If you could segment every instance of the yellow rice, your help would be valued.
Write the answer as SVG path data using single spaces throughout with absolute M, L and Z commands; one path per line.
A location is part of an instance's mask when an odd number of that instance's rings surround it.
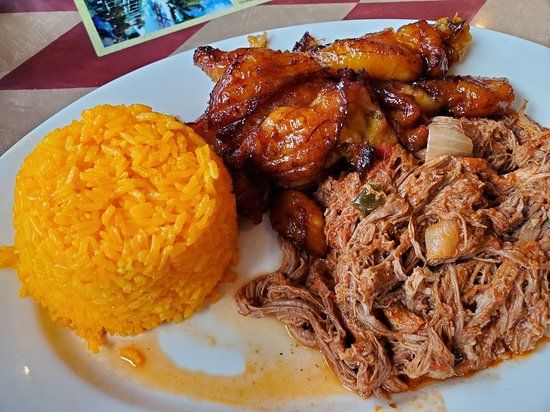
M 97 352 L 106 334 L 134 335 L 168 321 L 179 321 L 193 313 L 220 280 L 235 251 L 237 235 L 235 202 L 228 173 L 220 160 L 201 137 L 172 117 L 154 112 L 145 105 L 121 106 L 103 105 L 84 111 L 81 119 L 48 134 L 23 163 L 16 180 L 14 213 L 15 245 L 18 255 L 18 275 L 22 283 L 21 296 L 30 295 L 47 308 L 52 318 L 66 325 L 87 341 L 90 350 Z

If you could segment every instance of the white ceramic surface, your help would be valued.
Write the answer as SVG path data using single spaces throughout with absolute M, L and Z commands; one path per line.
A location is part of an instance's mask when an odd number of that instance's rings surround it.
M 41 313 L 32 300 L 18 298 L 19 285 L 14 271 L 2 270 L 0 276 L 0 411 L 77 411 L 176 410 L 211 410 L 232 409 L 225 405 L 202 402 L 148 388 L 119 377 L 102 363 L 101 356 L 94 357 L 86 351 L 82 342 L 66 331 L 53 328 L 63 336 L 62 342 L 66 347 L 54 349 L 45 335 Z M 61 111 L 30 133 L 0 158 L 0 244 L 11 244 L 13 240 L 12 211 L 14 178 L 23 159 L 46 133 L 77 118 L 83 109 L 102 103 L 146 103 L 155 110 L 176 115 L 185 121 L 194 120 L 204 110 L 212 84 L 203 73 L 192 65 L 192 50 L 155 63 L 124 76 L 96 90 Z M 233 309 L 232 296 L 234 286 L 228 286 L 222 301 L 180 325 L 165 325 L 156 332 L 161 346 L 179 365 L 193 369 L 202 369 L 217 374 L 235 375 L 241 373 L 244 367 L 242 348 L 252 344 L 267 354 L 287 348 L 289 339 L 281 325 L 271 320 L 237 319 L 231 328 L 216 315 L 215 306 L 224 304 Z M 523 359 L 510 361 L 467 379 L 454 380 L 422 389 L 428 395 L 437 393 L 437 402 L 418 403 L 417 394 L 406 394 L 393 398 L 401 410 L 423 410 L 438 409 L 442 399 L 448 411 L 550 411 L 550 348 L 546 345 L 537 352 Z M 517 102 L 529 98 L 528 114 L 543 124 L 550 125 L 550 106 L 547 101 L 550 91 L 550 48 L 492 31 L 473 29 L 473 42 L 464 61 L 452 69 L 455 73 L 509 78 L 517 93 Z M 270 46 L 274 48 L 290 48 L 306 29 L 314 35 L 328 40 L 359 35 L 391 26 L 398 27 L 405 22 L 397 20 L 365 20 L 322 23 L 269 31 Z M 241 260 L 239 271 L 242 280 L 277 267 L 280 253 L 275 237 L 267 225 L 243 228 L 240 240 Z M 303 399 L 276 405 L 277 409 L 354 410 L 372 410 L 375 405 L 387 405 L 377 400 L 360 401 L 350 394 L 331 398 Z M 190 329 L 202 331 L 216 337 L 220 350 L 214 350 L 198 336 L 187 333 Z M 246 36 L 217 42 L 218 48 L 227 49 L 246 46 Z M 255 333 L 246 333 L 252 329 L 238 330 L 244 322 L 253 322 Z M 71 354 L 71 365 L 65 361 L 67 354 Z M 196 351 L 191 361 L 188 353 Z

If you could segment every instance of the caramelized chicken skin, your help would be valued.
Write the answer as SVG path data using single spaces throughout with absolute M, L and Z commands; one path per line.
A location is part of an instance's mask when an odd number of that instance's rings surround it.
M 424 76 L 432 78 L 443 76 L 451 65 L 459 60 L 471 38 L 468 25 L 459 18 L 451 19 L 445 18 L 439 20 L 434 24 L 430 24 L 423 20 L 403 26 L 397 30 L 390 29 L 356 38 L 338 40 L 327 45 L 318 46 L 318 41 L 307 32 L 294 46 L 293 52 L 299 52 L 313 57 L 320 65 L 336 74 L 340 70 L 344 69 L 364 72 L 370 78 L 384 81 L 388 80 L 411 81 Z M 215 82 L 219 81 L 226 70 L 236 61 L 249 58 L 261 60 L 268 58 L 270 52 L 282 54 L 267 49 L 249 48 L 241 48 L 226 52 L 207 46 L 196 48 L 194 55 L 194 63 L 200 68 Z
M 218 130 L 242 119 L 251 113 L 272 94 L 289 83 L 297 81 L 321 70 L 320 65 L 312 58 L 302 53 L 284 52 L 260 48 L 251 48 L 237 58 L 223 73 L 211 92 L 207 113 L 210 128 Z
M 459 59 L 471 38 L 469 34 L 469 26 L 460 19 L 441 19 L 433 25 L 423 20 L 403 26 L 397 30 L 389 29 L 357 38 L 338 40 L 330 44 L 312 49 L 309 53 L 323 66 L 335 72 L 342 69 L 351 69 L 355 71 L 362 71 L 370 78 L 383 81 L 391 80 L 412 81 L 424 76 L 431 77 L 439 77 L 445 74 L 450 66 Z
M 203 46 L 196 48 L 193 57 L 193 63 L 198 67 L 214 82 L 218 82 L 227 68 L 241 56 L 248 52 L 253 53 L 252 48 L 241 48 L 226 52 L 210 46 Z
M 319 181 L 323 174 L 331 163 L 341 127 L 347 112 L 345 96 L 341 85 L 330 85 L 322 90 L 311 104 L 304 106 L 284 106 L 274 109 L 260 125 L 251 133 L 247 137 L 241 149 L 245 151 L 247 158 L 259 169 L 271 176 L 278 185 L 289 187 L 303 187 Z
M 419 55 L 397 41 L 393 30 L 388 29 L 378 33 L 370 34 L 360 38 L 338 40 L 328 45 L 313 49 L 310 53 L 321 65 L 328 68 L 334 73 L 343 69 L 350 69 L 357 72 L 362 71 L 370 78 L 381 80 L 394 80 L 409 81 L 417 79 L 422 75 L 423 63 Z
M 368 82 L 360 77 L 346 82 L 344 87 L 348 108 L 348 112 L 342 129 L 340 133 L 338 147 L 340 152 L 360 174 L 370 167 L 375 159 L 374 148 L 380 146 L 383 142 L 392 143 L 397 141 L 396 136 L 379 105 L 376 97 Z
M 270 219 L 273 229 L 277 231 L 281 236 L 290 241 L 296 246 L 302 249 L 306 249 L 311 255 L 318 257 L 324 257 L 327 252 L 327 245 L 324 232 L 325 220 L 321 210 L 314 201 L 304 194 L 296 190 L 286 189 L 274 197 L 270 213 Z

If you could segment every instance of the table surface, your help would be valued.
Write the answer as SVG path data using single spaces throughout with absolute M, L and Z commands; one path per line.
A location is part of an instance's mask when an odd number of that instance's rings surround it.
M 231 14 L 100 58 L 95 53 L 72 0 L 0 0 L 0 155 L 35 127 L 62 108 L 105 83 L 137 68 L 176 53 L 218 40 L 252 32 L 300 24 L 348 19 L 388 18 L 432 19 L 457 13 L 470 20 L 472 25 L 496 30 L 550 46 L 550 0 L 425 0 L 421 1 L 367 0 L 276 0 Z

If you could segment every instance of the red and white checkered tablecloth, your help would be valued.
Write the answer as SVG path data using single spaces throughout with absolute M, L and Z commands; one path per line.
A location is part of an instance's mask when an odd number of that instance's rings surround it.
M 457 13 L 471 20 L 473 25 L 495 29 L 550 46 L 550 0 L 422 0 L 412 1 L 378 0 L 276 0 L 231 14 L 103 57 L 97 57 L 72 0 L 0 0 L 0 155 L 33 128 L 62 108 L 102 84 L 149 63 L 197 46 L 237 35 L 299 24 L 348 19 L 395 18 L 432 19 Z

